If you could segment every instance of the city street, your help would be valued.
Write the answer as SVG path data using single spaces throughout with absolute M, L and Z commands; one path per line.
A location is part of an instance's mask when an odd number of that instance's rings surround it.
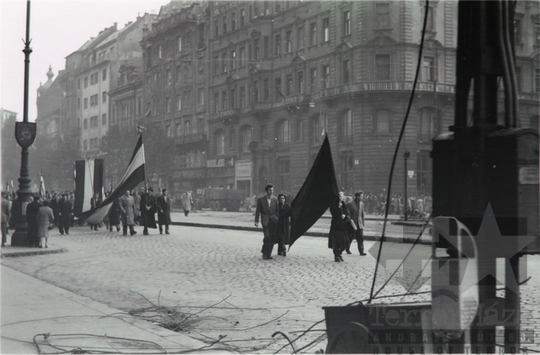
M 314 325 L 310 332 L 293 344 L 297 350 L 315 341 L 300 352 L 314 353 L 326 347 L 324 322 L 314 324 L 324 319 L 323 306 L 338 306 L 368 299 L 374 271 L 377 248 L 370 249 L 376 242 L 366 241 L 367 257 L 359 256 L 354 243 L 351 248 L 353 255 L 344 255 L 345 262 L 335 263 L 326 238 L 304 236 L 295 243 L 286 257 L 274 255 L 274 260 L 262 260 L 260 250 L 263 231 L 243 231 L 177 226 L 172 226 L 170 235 L 160 235 L 157 230 L 151 230 L 151 236 L 142 236 L 142 227 L 137 227 L 138 235 L 124 237 L 121 232 L 92 231 L 87 227 L 74 227 L 69 235 L 59 235 L 57 230 L 53 231 L 49 243 L 49 248 L 65 248 L 67 252 L 54 254 L 7 258 L 2 258 L 2 264 L 34 277 L 109 306 L 186 333 L 195 338 L 235 351 L 254 353 L 273 353 L 284 347 L 282 352 L 293 353 L 292 349 L 281 335 L 271 336 L 278 330 L 293 340 Z M 539 281 L 531 271 L 532 280 L 522 287 L 522 326 L 540 332 L 540 315 L 536 305 L 540 302 Z M 392 272 L 413 244 L 386 243 L 382 253 L 388 267 Z M 412 296 L 378 299 L 373 302 L 392 302 L 429 301 L 429 293 Z M 392 280 L 380 295 L 395 295 L 405 293 L 405 288 Z M 430 253 L 430 246 L 416 245 L 413 259 L 428 260 Z M 390 274 L 380 266 L 375 289 L 377 291 Z M 529 270 L 539 270 L 539 257 L 528 257 Z M 429 281 L 418 291 L 429 291 Z M 539 349 L 537 339 L 535 347 L 529 345 L 529 349 Z

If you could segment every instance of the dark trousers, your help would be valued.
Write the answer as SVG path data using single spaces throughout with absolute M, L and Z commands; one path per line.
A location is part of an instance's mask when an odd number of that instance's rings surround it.
M 128 228 L 128 224 L 123 224 L 123 234 L 126 235 L 127 233 Z M 135 234 L 134 226 L 133 225 L 129 225 L 130 234 L 132 235 Z
M 39 241 L 37 235 L 37 222 L 28 222 L 28 228 L 27 233 L 29 246 L 31 247 L 35 247 L 39 246 Z
M 69 234 L 69 230 L 71 222 L 71 218 L 70 216 L 66 217 L 62 216 L 58 222 L 59 233 L 64 234 L 64 232 L 67 234 Z
M 342 255 L 343 251 L 343 249 L 341 248 L 334 248 L 333 251 L 333 255 L 334 253 L 335 257 L 340 257 Z
M 274 223 L 270 222 L 267 226 L 263 226 L 263 232 L 264 236 L 263 241 L 263 246 L 261 251 L 263 255 L 263 256 L 270 257 L 272 253 L 273 247 L 275 243 L 274 237 L 275 239 L 276 226 Z
M 349 236 L 349 245 L 348 245 L 346 250 L 348 251 L 350 250 L 350 246 L 353 240 L 356 239 L 358 247 L 358 250 L 360 254 L 364 253 L 364 246 L 363 229 L 357 229 L 354 233 Z
M 278 254 L 281 255 L 281 254 L 286 252 L 286 246 L 284 242 L 284 238 L 283 234 L 280 233 L 277 237 L 278 250 Z
M 7 233 L 8 223 L 6 222 L 1 222 L 2 240 L 2 246 L 4 246 L 7 241 Z
M 169 233 L 169 224 L 159 224 L 159 230 L 161 235 L 163 231 L 163 226 L 165 226 L 165 232 L 168 233 Z

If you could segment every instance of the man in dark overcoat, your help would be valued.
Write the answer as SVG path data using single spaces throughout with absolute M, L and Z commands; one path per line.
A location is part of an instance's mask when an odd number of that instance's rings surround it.
M 363 233 L 365 220 L 364 213 L 363 195 L 363 191 L 356 191 L 355 194 L 354 200 L 346 204 L 349 211 L 351 220 L 354 221 L 357 228 L 353 234 L 349 235 L 349 243 L 346 250 L 349 255 L 350 253 L 350 247 L 352 240 L 356 238 L 358 246 L 358 250 L 361 256 L 365 256 L 366 254 L 364 251 L 364 242 Z
M 28 239 L 29 247 L 39 247 L 38 233 L 37 226 L 37 216 L 39 208 L 42 207 L 42 200 L 41 195 L 35 194 L 33 197 L 33 201 L 28 204 L 26 210 L 26 216 L 28 227 Z
M 120 214 L 119 199 L 116 199 L 112 204 L 109 213 L 108 217 L 109 219 L 109 227 L 110 231 L 113 231 L 113 226 L 116 227 L 117 232 L 120 231 Z
M 276 230 L 278 249 L 278 255 L 286 256 L 286 247 L 289 243 L 290 233 L 290 228 L 291 206 L 286 203 L 287 197 L 283 194 L 278 194 L 278 213 L 277 232 Z
M 143 231 L 143 235 L 149 235 L 148 228 L 156 229 L 157 227 L 155 219 L 156 205 L 156 199 L 153 193 L 153 188 L 149 187 L 147 192 L 141 194 L 140 204 L 141 222 L 144 228 Z
M 63 194 L 58 203 L 59 215 L 58 227 L 61 234 L 69 234 L 69 229 L 71 224 L 72 214 L 72 207 L 73 209 L 72 203 L 69 197 L 69 193 L 67 192 Z
M 170 216 L 171 208 L 171 201 L 169 195 L 168 197 L 167 189 L 163 189 L 161 195 L 157 199 L 157 207 L 158 221 L 160 234 L 164 233 L 163 232 L 163 226 L 165 226 L 165 233 L 169 235 L 169 226 L 171 222 L 171 214 Z
M 261 251 L 263 255 L 263 259 L 266 260 L 273 259 L 271 255 L 273 247 L 275 243 L 275 236 L 278 218 L 278 203 L 277 199 L 273 194 L 273 185 L 270 184 L 265 187 L 266 194 L 258 199 L 255 217 L 255 226 L 258 227 L 259 219 L 260 217 L 264 236 L 263 241 L 263 246 Z

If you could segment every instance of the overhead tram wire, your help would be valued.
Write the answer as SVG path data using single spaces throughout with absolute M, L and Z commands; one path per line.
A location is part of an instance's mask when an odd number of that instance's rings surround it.
M 392 161 L 388 183 L 387 194 L 385 208 L 385 214 L 380 242 L 380 247 L 379 247 L 373 280 L 370 292 L 370 297 L 367 303 L 371 303 L 374 296 L 373 293 L 375 285 L 377 273 L 382 251 L 383 242 L 385 238 L 385 234 L 389 210 L 389 204 L 388 202 L 391 194 L 392 180 L 394 170 L 398 152 L 402 140 L 412 104 L 413 101 L 422 61 L 422 56 L 429 9 L 429 0 L 426 0 L 425 5 L 424 18 L 422 30 L 421 41 L 419 51 L 416 71 L 412 89 L 407 109 L 396 146 Z M 405 201 L 405 213 L 407 213 L 407 201 Z

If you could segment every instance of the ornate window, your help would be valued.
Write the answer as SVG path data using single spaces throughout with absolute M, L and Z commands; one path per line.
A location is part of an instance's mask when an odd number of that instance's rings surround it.
M 340 118 L 339 126 L 340 132 L 340 141 L 343 142 L 352 142 L 353 140 L 353 115 L 351 110 L 349 109 L 342 114 Z
M 219 130 L 215 132 L 215 149 L 216 155 L 224 155 L 225 151 L 225 139 L 224 132 L 223 130 Z
M 375 80 L 390 80 L 390 55 L 388 54 L 380 54 L 375 56 L 375 62 L 376 66 L 375 71 Z
M 249 145 L 252 140 L 252 127 L 250 126 L 243 126 L 241 130 L 241 152 L 245 153 L 249 152 L 249 148 L 248 150 Z
M 376 110 L 374 122 L 374 131 L 377 133 L 389 133 L 390 131 L 391 126 L 390 111 L 385 109 L 381 109 L 377 111 Z
M 289 148 L 290 140 L 290 138 L 289 121 L 286 119 L 279 122 L 278 122 L 276 131 L 277 131 L 276 137 L 277 139 L 277 148 L 280 149 L 285 149 Z

